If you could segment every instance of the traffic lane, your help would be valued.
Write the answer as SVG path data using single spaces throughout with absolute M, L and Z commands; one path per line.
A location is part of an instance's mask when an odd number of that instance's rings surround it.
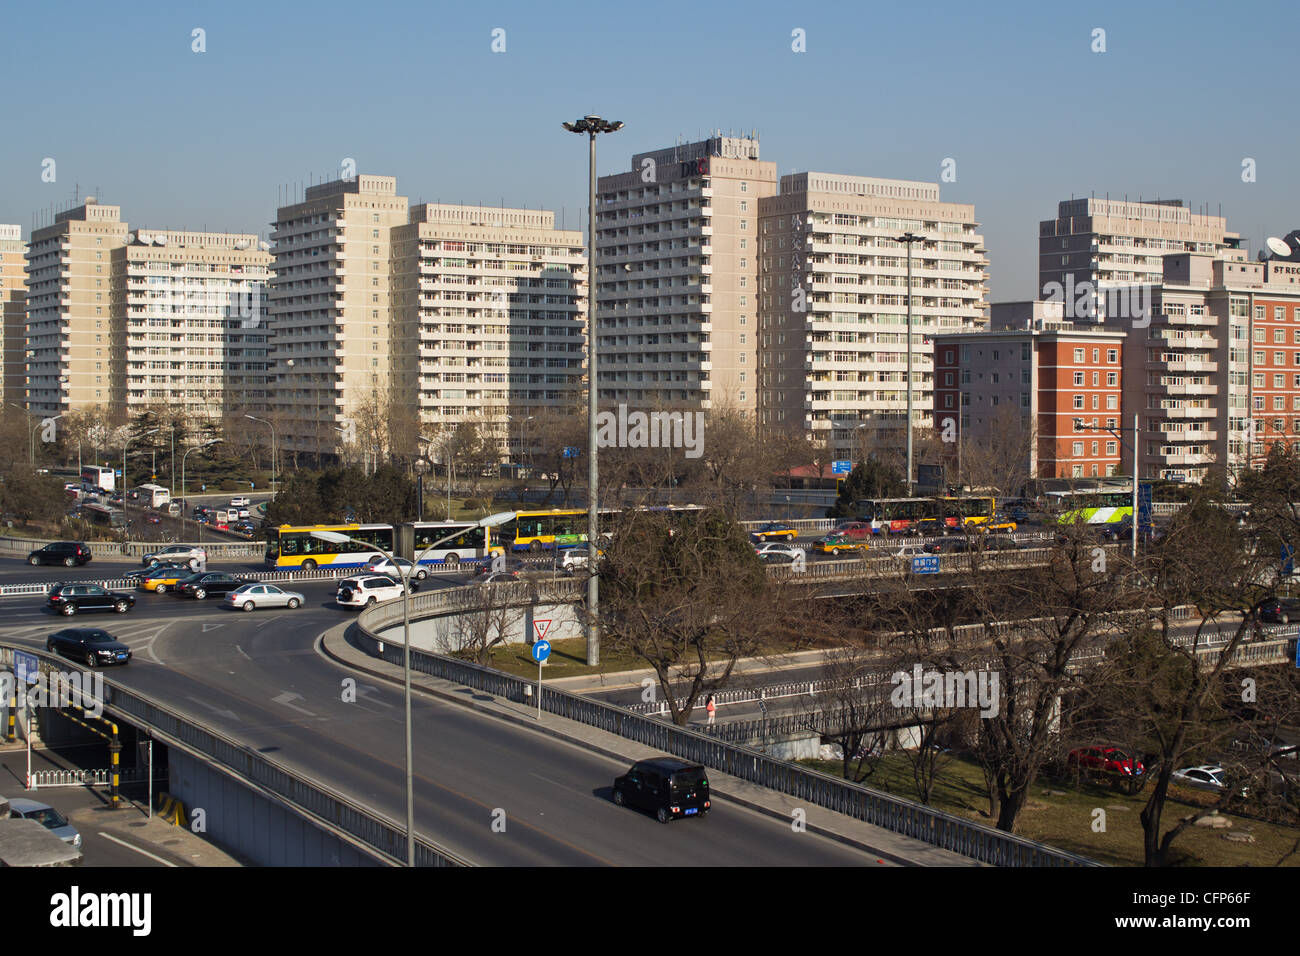
M 79 567 L 68 568 L 60 565 L 29 565 L 25 556 L 0 555 L 0 584 L 29 584 L 80 581 L 119 580 L 125 573 L 141 570 L 145 565 L 138 559 L 94 556 L 90 562 Z M 210 559 L 207 563 L 207 569 L 237 573 L 267 570 L 265 562 L 254 559 Z

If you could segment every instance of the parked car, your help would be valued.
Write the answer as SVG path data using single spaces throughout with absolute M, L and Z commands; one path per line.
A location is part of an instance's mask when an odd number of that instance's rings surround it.
M 1266 600 L 1259 603 L 1256 608 L 1259 620 L 1263 623 L 1288 624 L 1293 620 L 1300 622 L 1300 599 L 1281 597 Z
M 247 508 L 250 504 L 250 499 L 245 496 L 237 496 L 230 499 L 229 506 L 232 508 Z
M 796 539 L 798 534 L 797 530 L 787 523 L 775 522 L 768 522 L 756 530 L 751 532 L 751 536 L 757 541 L 764 542 L 777 540 L 792 541 Z
M 147 565 L 154 561 L 168 562 L 187 565 L 196 571 L 207 561 L 207 551 L 201 547 L 184 544 L 178 544 L 169 546 L 154 552 L 146 553 L 142 559 L 142 565 Z
M 126 613 L 135 605 L 135 599 L 132 595 L 110 591 L 98 585 L 77 583 L 55 584 L 47 596 L 46 606 L 66 616 L 71 616 L 84 611 L 115 611 L 119 613 Z
M 1070 751 L 1067 762 L 1070 766 L 1098 770 L 1108 773 L 1124 776 L 1139 776 L 1146 772 L 1144 765 L 1118 748 L 1109 746 L 1087 746 Z
M 1175 771 L 1171 776 L 1171 782 L 1192 788 L 1216 792 L 1224 792 L 1228 787 L 1227 772 L 1221 765 L 1213 764 L 1208 764 L 1195 767 L 1190 767 Z M 1243 797 L 1247 796 L 1249 792 L 1248 788 L 1242 787 L 1238 793 Z
M 707 774 L 703 766 L 670 757 L 662 757 L 637 761 L 626 774 L 615 778 L 613 786 L 613 802 L 619 806 L 630 806 L 652 812 L 661 823 L 666 824 L 677 817 L 706 815 L 711 807 Z
M 92 554 L 86 542 L 76 542 L 62 541 L 52 543 L 29 553 L 27 560 L 31 566 L 59 564 L 69 567 L 83 566 L 92 559 Z
M 341 581 L 336 592 L 336 602 L 342 607 L 364 607 L 402 597 L 403 590 L 401 583 L 386 575 L 359 575 Z M 410 586 L 410 593 L 418 590 L 418 584 L 413 582 Z
M 46 651 L 84 662 L 89 667 L 100 665 L 128 663 L 132 655 L 130 648 L 102 629 L 92 628 L 67 628 L 47 636 Z
M 177 595 L 191 597 L 201 601 L 209 595 L 225 595 L 248 583 L 254 583 L 245 578 L 241 578 L 225 572 L 197 572 L 177 582 L 174 591 Z
M 304 594 L 283 590 L 275 585 L 262 583 L 247 583 L 227 594 L 223 603 L 229 607 L 238 607 L 247 612 L 260 609 L 282 607 L 295 610 L 306 601 Z
M 65 842 L 75 848 L 82 848 L 82 837 L 61 813 L 50 806 L 41 802 L 24 798 L 12 798 L 8 800 L 9 818 L 13 819 L 18 818 L 33 820 L 41 824 Z
M 367 563 L 363 568 L 364 571 L 386 575 L 391 577 L 395 580 L 400 580 L 404 574 L 419 581 L 425 580 L 428 575 L 428 570 L 422 566 L 413 569 L 412 562 L 403 558 L 395 558 L 396 564 L 387 557 Z

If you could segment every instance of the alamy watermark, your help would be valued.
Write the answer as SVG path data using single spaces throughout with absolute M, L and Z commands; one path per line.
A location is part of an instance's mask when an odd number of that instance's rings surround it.
M 1133 285 L 1098 289 L 1089 279 L 1076 283 L 1073 273 L 1066 273 L 1064 283 L 1054 281 L 1043 284 L 1043 298 L 1045 302 L 1062 303 L 1064 318 L 1100 321 L 1105 318 L 1132 319 L 1135 329 L 1149 326 L 1151 311 L 1151 285 Z
M 601 448 L 684 448 L 686 458 L 698 458 L 703 454 L 704 412 L 660 412 L 628 411 L 627 405 L 619 403 L 617 413 L 609 411 L 599 412 L 596 417 L 597 446 Z
M 12 673 L 0 673 L 0 701 L 6 705 L 13 699 L 18 708 L 37 708 L 52 707 L 56 708 L 77 707 L 82 708 L 88 716 L 97 718 L 103 715 L 104 685 L 102 674 L 74 671 L 58 671 L 39 674 L 34 684 L 16 681 Z
M 892 674 L 890 680 L 894 687 L 890 695 L 890 703 L 897 708 L 938 708 L 942 709 L 978 707 L 981 717 L 988 718 L 999 714 L 1000 690 L 1000 674 L 995 671 L 925 671 L 919 663 L 914 665 L 912 672 L 899 671 Z

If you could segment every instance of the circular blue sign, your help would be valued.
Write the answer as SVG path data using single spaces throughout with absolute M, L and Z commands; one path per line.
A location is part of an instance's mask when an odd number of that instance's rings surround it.
M 542 640 L 533 644 L 532 649 L 532 655 L 535 661 L 540 663 L 545 661 L 549 656 L 551 649 L 549 642 Z

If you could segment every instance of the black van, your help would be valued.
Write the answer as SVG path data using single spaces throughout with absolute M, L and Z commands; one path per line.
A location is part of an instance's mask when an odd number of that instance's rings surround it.
M 676 817 L 705 815 L 710 808 L 709 787 L 705 767 L 675 758 L 663 757 L 637 761 L 625 775 L 616 778 L 613 787 L 613 801 L 620 806 L 628 805 L 652 812 L 660 822 L 666 824 Z

